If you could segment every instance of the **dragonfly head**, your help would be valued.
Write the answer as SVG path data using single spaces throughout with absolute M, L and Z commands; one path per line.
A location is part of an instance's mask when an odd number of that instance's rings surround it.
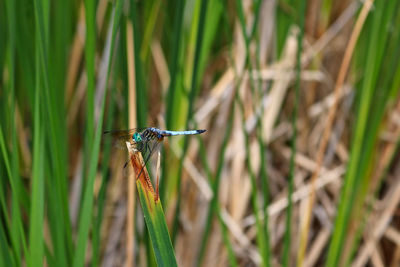
M 133 141 L 136 143 L 138 143 L 142 142 L 142 138 L 140 134 L 138 133 L 134 133 L 132 139 L 133 137 Z

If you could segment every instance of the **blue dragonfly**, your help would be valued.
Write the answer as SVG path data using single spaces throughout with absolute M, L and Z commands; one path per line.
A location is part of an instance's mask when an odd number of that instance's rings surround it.
M 183 135 L 195 135 L 200 134 L 205 132 L 207 130 L 193 130 L 179 131 L 161 130 L 152 126 L 147 128 L 137 128 L 126 130 L 121 130 L 105 131 L 104 134 L 112 134 L 114 141 L 117 141 L 118 147 L 122 149 L 125 147 L 126 149 L 126 142 L 129 142 L 134 150 L 139 151 L 142 155 L 144 159 L 144 165 L 136 178 L 139 178 L 141 174 L 144 167 L 147 163 L 153 153 L 158 150 L 159 144 L 163 141 L 164 137 Z M 125 163 L 124 168 L 126 167 L 129 161 Z

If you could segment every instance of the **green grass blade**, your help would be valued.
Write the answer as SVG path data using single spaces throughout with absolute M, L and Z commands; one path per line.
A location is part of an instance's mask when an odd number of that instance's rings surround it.
M 333 232 L 327 259 L 328 266 L 337 266 L 341 257 L 342 251 L 351 211 L 354 203 L 355 195 L 359 187 L 357 182 L 358 178 L 357 174 L 361 163 L 360 160 L 362 156 L 363 144 L 368 120 L 368 116 L 374 89 L 372 86 L 375 75 L 375 61 L 378 56 L 375 52 L 373 44 L 377 42 L 380 30 L 379 23 L 382 11 L 382 4 L 377 6 L 374 15 L 375 22 L 372 26 L 372 32 L 369 47 L 369 53 L 367 54 L 366 71 L 361 91 L 356 123 L 351 148 L 351 153 L 345 178 L 345 183 L 342 190 L 340 202 L 335 224 L 334 232 Z
M 44 136 L 43 127 L 40 120 L 41 113 L 40 112 L 40 90 L 36 90 L 36 96 L 34 118 L 34 135 L 33 156 L 32 187 L 31 203 L 32 203 L 30 218 L 30 225 L 29 242 L 30 252 L 28 260 L 28 266 L 42 266 L 43 264 L 44 245 L 43 234 L 44 212 Z
M 61 106 L 57 104 L 57 101 L 52 101 L 57 90 L 50 87 L 51 82 L 50 79 L 51 75 L 49 69 L 49 17 L 48 19 L 49 3 L 46 1 L 34 1 L 34 13 L 36 28 L 37 75 L 36 74 L 37 86 L 43 95 L 44 108 L 42 112 L 46 118 L 44 121 L 49 129 L 49 150 L 48 159 L 52 166 L 47 166 L 47 174 L 54 178 L 48 182 L 55 184 L 49 192 L 50 197 L 57 201 L 50 203 L 52 213 L 51 218 L 52 225 L 50 226 L 54 240 L 54 251 L 61 266 L 66 266 L 70 254 L 72 249 L 72 233 L 69 218 L 69 212 L 68 208 L 65 160 L 65 151 L 63 148 L 64 141 L 61 124 L 63 120 L 60 112 Z M 57 203 L 57 207 L 53 206 Z
M 137 119 L 138 127 L 147 127 L 148 102 L 147 97 L 147 85 L 145 81 L 144 74 L 144 70 L 140 55 L 141 39 L 141 35 L 139 25 L 139 18 L 137 9 L 138 2 L 133 1 L 131 5 L 130 16 L 133 24 L 134 38 L 134 49 L 135 59 L 135 68 L 136 90 L 136 95 L 137 99 L 136 103 L 137 107 Z
M 232 106 L 229 116 L 228 120 L 228 124 L 226 128 L 222 145 L 220 152 L 218 161 L 217 170 L 213 181 L 212 182 L 212 187 L 213 196 L 210 202 L 207 213 L 206 218 L 204 233 L 202 238 L 198 255 L 197 266 L 201 266 L 205 253 L 208 239 L 210 235 L 211 225 L 212 227 L 212 221 L 214 213 L 217 209 L 218 201 L 218 195 L 222 173 L 223 167 L 223 162 L 225 154 L 229 139 L 232 133 L 234 112 L 234 106 Z
M 178 85 L 180 75 L 181 75 L 179 66 L 181 59 L 181 52 L 183 49 L 183 27 L 185 0 L 177 0 L 175 3 L 175 10 L 173 18 L 173 23 L 171 37 L 169 41 L 169 64 L 170 82 L 165 101 L 165 122 L 168 129 L 175 130 L 178 124 L 177 116 L 179 113 L 182 97 L 181 90 Z M 172 181 L 166 177 L 171 174 L 171 170 L 169 169 L 171 158 L 167 153 L 163 153 L 162 160 L 162 174 L 160 188 L 160 194 L 162 201 L 166 206 L 168 205 L 167 191 L 167 187 Z M 174 240 L 174 234 L 172 238 Z
M 265 236 L 265 251 L 261 252 L 266 262 L 266 266 L 271 266 L 270 258 L 272 260 L 272 254 L 270 246 L 269 221 L 268 207 L 269 205 L 269 187 L 267 167 L 265 153 L 266 145 L 263 139 L 263 123 L 260 117 L 257 121 L 256 129 L 258 146 L 259 146 L 259 151 L 261 162 L 264 164 L 261 164 L 260 174 L 262 193 L 262 207 L 264 214 L 263 232 Z M 260 61 L 260 46 L 257 40 L 257 57 L 256 62 L 257 66 L 257 70 L 261 70 Z M 257 82 L 258 95 L 261 96 L 263 95 L 263 90 L 262 83 L 261 79 L 258 79 Z M 264 107 L 261 103 L 261 110 L 260 114 L 264 114 Z
M 21 179 L 18 171 L 19 159 L 15 118 L 15 98 L 16 94 L 15 85 L 15 76 L 16 62 L 15 58 L 16 50 L 15 52 L 16 34 L 15 30 L 16 28 L 16 7 L 14 1 L 6 1 L 6 5 L 8 18 L 8 28 L 9 46 L 8 61 L 9 83 L 6 90 L 6 95 L 9 100 L 7 106 L 9 107 L 8 114 L 10 134 L 7 140 L 11 140 L 11 144 L 9 158 L 10 162 L 5 167 L 10 170 L 9 179 L 12 191 L 11 222 L 11 232 L 13 236 L 14 245 L 13 247 L 15 254 L 17 257 L 17 263 L 19 261 L 18 257 L 22 256 L 22 249 L 23 247 L 26 253 L 26 245 L 25 234 L 23 228 L 23 223 L 21 215 L 20 204 L 23 193 Z M 2 136 L 3 149 L 3 154 L 6 160 L 6 152 L 4 136 Z
M 296 1 L 290 0 L 283 0 L 278 2 L 276 13 L 277 18 L 276 20 L 277 36 L 276 40 L 277 54 L 279 58 L 283 51 L 284 45 L 287 38 L 290 26 L 296 21 L 297 17 L 296 8 Z
M 19 221 L 17 215 L 19 214 L 14 212 L 13 217 L 8 225 L 9 225 L 10 233 L 8 233 L 10 236 L 12 247 L 11 246 L 14 257 L 17 267 L 20 263 L 21 247 L 18 226 Z M 2 154 L 6 170 L 11 186 L 13 193 L 13 202 L 16 201 L 15 194 L 16 190 L 15 189 L 16 185 L 13 177 L 9 158 L 6 150 L 6 146 L 4 138 L 3 131 L 0 124 L 0 147 Z M 5 200 L 3 200 L 3 206 L 6 205 Z M 15 205 L 14 208 L 19 210 Z M 7 211 L 7 209 L 5 208 L 2 210 Z
M 97 5 L 95 0 L 84 0 L 85 10 L 86 35 L 85 42 L 85 58 L 87 81 L 86 109 L 85 140 L 85 150 L 86 158 L 90 158 L 90 153 L 92 149 L 94 132 L 95 126 L 95 118 L 94 113 L 95 109 L 94 105 L 95 101 L 95 63 L 96 41 L 96 9 Z M 84 167 L 84 176 L 86 173 L 87 169 Z
M 8 19 L 6 15 L 6 1 L 2 1 L 0 4 L 0 36 L 4 36 L 6 38 L 1 38 L 0 41 L 0 69 L 4 69 L 5 67 L 4 65 L 6 60 L 7 46 L 8 41 L 7 34 L 7 27 L 9 27 L 9 26 L 7 22 Z M 4 79 L 0 79 L 0 85 L 2 85 Z
M 140 57 L 143 62 L 145 62 L 148 56 L 149 51 L 150 51 L 152 40 L 152 36 L 155 29 L 156 22 L 159 15 L 161 6 L 164 3 L 161 1 L 155 1 L 149 4 L 151 4 L 151 10 L 149 15 L 148 18 L 146 26 L 145 25 L 144 35 L 140 51 Z
M 174 129 L 174 122 L 175 114 L 174 109 L 177 106 L 175 102 L 177 100 L 176 96 L 177 92 L 176 86 L 177 88 L 178 68 L 179 58 L 182 42 L 181 37 L 182 39 L 184 7 L 185 0 L 178 0 L 176 4 L 176 13 L 174 17 L 174 21 L 173 32 L 170 47 L 171 49 L 170 54 L 171 56 L 169 68 L 170 74 L 171 79 L 166 102 L 166 125 L 168 129 Z
M 268 254 L 266 237 L 265 228 L 262 224 L 260 216 L 258 212 L 259 208 L 258 199 L 258 194 L 256 178 L 251 162 L 250 145 L 250 141 L 249 136 L 246 130 L 245 123 L 245 115 L 244 106 L 240 99 L 238 94 L 236 94 L 236 101 L 238 104 L 242 117 L 242 122 L 243 126 L 242 128 L 244 133 L 246 150 L 246 166 L 248 170 L 250 178 L 251 186 L 252 190 L 251 191 L 251 202 L 256 222 L 257 236 L 256 235 L 257 244 L 261 253 L 262 259 L 262 266 L 266 266 L 269 265 L 269 259 L 267 258 Z
M 389 35 L 383 29 L 388 29 L 394 26 L 396 5 L 398 6 L 397 1 L 389 1 L 385 4 L 381 3 L 377 4 L 376 9 L 370 19 L 371 24 L 365 24 L 371 26 L 371 31 L 368 37 L 368 53 L 374 53 L 366 57 L 366 75 L 363 81 L 362 90 L 360 93 L 360 103 L 357 121 L 364 121 L 364 125 L 357 124 L 357 127 L 365 127 L 366 130 L 358 134 L 362 135 L 362 140 L 353 140 L 353 147 L 358 142 L 363 142 L 354 152 L 354 161 L 358 160 L 357 164 L 353 162 L 353 166 L 352 173 L 348 180 L 349 184 L 345 184 L 344 191 L 346 195 L 346 199 L 342 199 L 336 223 L 344 224 L 338 226 L 338 232 L 334 232 L 337 236 L 333 236 L 331 249 L 335 243 L 340 245 L 336 252 L 340 255 L 341 260 L 347 264 L 351 261 L 354 255 L 356 247 L 359 243 L 363 229 L 363 220 L 365 213 L 369 213 L 368 208 L 364 208 L 364 203 L 371 188 L 371 167 L 375 165 L 377 149 L 379 145 L 379 132 L 385 123 L 384 116 L 387 109 L 395 71 L 399 68 L 398 58 L 400 53 L 394 47 L 399 46 L 398 34 Z M 349 225 L 353 226 L 360 224 L 359 230 L 349 238 L 346 233 L 350 231 Z M 341 244 L 350 244 L 350 252 L 341 250 Z M 358 130 L 356 127 L 356 134 Z
M 158 193 L 154 191 L 148 172 L 143 159 L 141 153 L 131 148 L 128 147 L 130 162 L 135 174 L 140 174 L 136 179 L 136 185 L 138 192 L 139 198 L 151 243 L 154 253 L 156 261 L 158 266 L 177 266 L 175 255 L 171 240 L 168 231 L 168 229 Z M 148 258 L 150 256 L 148 251 Z M 159 167 L 159 161 L 158 163 L 158 169 Z
M 3 221 L 1 219 L 0 221 L 0 259 L 2 259 L 2 262 L 3 266 L 18 266 L 13 259 L 13 256 L 8 246 L 8 244 L 6 234 L 4 230 L 8 228 L 3 225 Z
M 252 190 L 251 193 L 251 203 L 254 211 L 259 211 L 259 206 L 258 202 L 259 194 L 257 188 L 256 174 L 254 172 L 251 164 L 250 145 L 250 138 L 245 126 L 245 112 L 243 103 L 238 95 L 236 93 L 236 101 L 240 109 L 242 120 L 242 124 L 243 134 L 245 138 L 246 156 L 246 166 L 248 170 L 250 178 Z M 251 73 L 254 69 L 250 57 L 250 43 L 255 36 L 260 12 L 261 1 L 256 2 L 255 6 L 256 14 L 251 30 L 250 35 L 247 34 L 247 30 L 242 1 L 237 0 L 236 3 L 241 29 L 242 36 L 245 41 L 246 54 L 245 61 L 246 66 Z M 270 261 L 269 238 L 267 225 L 268 225 L 267 221 L 262 222 L 258 212 L 255 212 L 257 235 L 257 243 L 262 259 L 262 266 L 270 266 Z M 256 91 L 255 90 L 257 85 L 258 92 L 262 91 L 260 82 L 255 82 L 254 77 L 250 77 L 250 88 L 254 99 Z M 262 155 L 264 147 L 261 140 L 261 134 L 258 140 Z M 263 197 L 264 203 L 263 207 L 266 212 L 266 197 L 269 195 L 266 193 Z M 261 179 L 267 179 L 265 178 L 265 170 L 262 166 L 261 173 Z M 259 119 L 257 119 L 257 130 L 260 131 L 261 123 Z M 262 184 L 265 192 L 266 184 L 265 186 L 266 181 L 262 180 Z M 256 57 L 256 64 L 259 65 L 259 59 Z M 264 158 L 263 154 L 260 158 Z M 253 99 L 256 103 L 258 101 Z
M 92 266 L 98 266 L 100 259 L 100 253 L 101 229 L 102 219 L 103 221 L 104 206 L 106 202 L 106 196 L 107 186 L 109 181 L 108 170 L 108 166 L 104 163 L 102 171 L 102 182 L 99 193 L 98 198 L 97 212 L 96 216 L 94 220 L 94 224 L 92 236 L 92 243 L 93 251 L 92 262 Z M 106 121 L 106 125 L 105 129 L 111 129 L 112 123 L 113 123 L 115 104 L 115 79 L 113 79 L 114 86 L 112 86 L 111 99 L 110 103 L 108 107 L 108 112 Z M 105 140 L 103 155 L 103 162 L 109 162 L 111 154 L 111 142 L 110 138 Z
M 295 98 L 292 116 L 292 129 L 293 133 L 291 141 L 291 150 L 289 172 L 288 202 L 288 206 L 286 216 L 286 224 L 285 229 L 282 259 L 282 266 L 291 266 L 290 259 L 291 234 L 292 214 L 293 205 L 291 200 L 294 186 L 295 164 L 295 156 L 297 152 L 296 142 L 297 136 L 297 131 L 298 109 L 300 98 L 300 84 L 301 62 L 301 57 L 303 50 L 303 46 L 304 24 L 306 12 L 306 2 L 301 0 L 299 8 L 299 16 L 300 20 L 299 22 L 300 32 L 297 38 L 298 48 L 297 48 L 296 71 Z
M 139 197 L 147 227 L 158 266 L 177 266 L 175 255 L 171 240 L 169 236 L 168 229 L 166 223 L 164 214 L 161 203 L 159 199 L 157 201 L 154 199 L 154 195 L 149 192 L 146 187 L 142 184 L 141 180 L 138 179 L 136 183 Z
M 239 265 L 238 264 L 235 255 L 232 245 L 231 241 L 229 239 L 229 233 L 225 224 L 222 218 L 221 211 L 219 204 L 217 206 L 218 219 L 221 227 L 222 235 L 223 239 L 227 249 L 228 254 L 229 266 L 235 267 Z
M 193 71 L 191 83 L 191 87 L 188 99 L 189 106 L 188 108 L 186 120 L 186 125 L 185 129 L 189 129 L 192 117 L 193 116 L 194 102 L 197 90 L 197 81 L 199 72 L 198 72 L 204 36 L 206 13 L 209 0 L 201 1 L 201 7 L 200 11 L 198 27 L 197 31 L 196 46 L 195 55 L 193 64 Z M 178 184 L 178 198 L 175 211 L 176 210 L 173 229 L 173 240 L 175 240 L 175 236 L 177 232 L 180 210 L 181 194 L 181 178 L 183 170 L 183 160 L 186 154 L 188 147 L 189 143 L 189 139 L 185 137 L 184 141 L 181 160 L 179 164 L 177 186 Z
M 218 215 L 218 219 L 221 227 L 223 238 L 224 243 L 228 253 L 228 259 L 231 267 L 232 266 L 238 266 L 238 265 L 233 248 L 232 243 L 229 237 L 229 232 L 222 217 L 221 210 L 219 203 L 217 203 L 216 209 Z M 212 174 L 206 157 L 207 157 L 206 153 L 203 139 L 199 136 L 198 138 L 200 145 L 200 152 L 199 150 L 200 155 L 205 171 L 207 175 L 208 181 L 212 181 Z M 194 128 L 198 128 L 197 126 Z

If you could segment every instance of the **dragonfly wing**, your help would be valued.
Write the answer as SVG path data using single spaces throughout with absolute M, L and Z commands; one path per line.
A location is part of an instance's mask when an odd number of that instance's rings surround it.
M 110 136 L 112 140 L 113 146 L 114 146 L 120 149 L 126 149 L 126 142 L 130 142 L 133 146 L 132 137 L 135 132 L 139 132 L 143 129 L 139 128 L 132 128 L 134 129 L 122 130 L 114 130 L 106 131 L 102 134 L 105 136 Z
M 131 136 L 136 132 L 140 131 L 139 129 L 135 128 L 131 129 L 125 130 L 111 130 L 103 132 L 104 135 L 110 135 L 113 137 L 111 138 L 120 139 L 125 139 L 129 136 Z
M 148 128 L 149 127 L 145 127 L 141 128 L 135 128 L 124 130 L 112 130 L 104 131 L 103 134 L 109 134 L 118 138 L 119 137 L 127 136 L 128 135 L 132 135 L 136 132 L 141 132 Z

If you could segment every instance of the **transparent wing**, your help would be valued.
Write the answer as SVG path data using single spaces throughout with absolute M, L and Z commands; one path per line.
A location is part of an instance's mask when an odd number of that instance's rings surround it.
M 128 142 L 132 144 L 133 145 L 132 141 L 132 137 L 135 132 L 140 132 L 147 128 L 132 128 L 134 129 L 122 130 L 112 130 L 103 132 L 103 136 L 107 137 L 112 139 L 113 146 L 114 146 L 120 149 L 126 149 L 126 142 Z
M 136 132 L 140 132 L 144 129 L 141 128 L 132 128 L 134 129 L 120 130 L 114 130 L 104 131 L 103 134 L 106 135 L 110 135 L 114 138 L 121 139 L 125 139 L 129 136 L 131 136 Z M 147 128 L 143 128 L 145 129 Z

